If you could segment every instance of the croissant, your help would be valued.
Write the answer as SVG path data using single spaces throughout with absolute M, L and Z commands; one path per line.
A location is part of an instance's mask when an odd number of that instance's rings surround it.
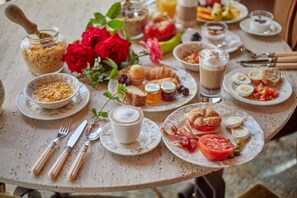
M 165 66 L 160 66 L 162 67 L 156 67 L 152 69 L 147 70 L 146 73 L 146 79 L 149 80 L 153 80 L 165 78 L 175 78 L 178 82 L 179 83 L 180 83 L 180 79 L 169 67 Z

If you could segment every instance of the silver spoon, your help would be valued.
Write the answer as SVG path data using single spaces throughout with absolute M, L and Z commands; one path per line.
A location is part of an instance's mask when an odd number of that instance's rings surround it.
M 90 142 L 98 139 L 102 130 L 102 128 L 100 124 L 96 122 L 97 123 L 93 123 L 86 132 L 85 135 L 87 140 L 82 148 L 79 153 L 74 163 L 70 169 L 70 170 L 67 176 L 68 176 L 69 180 L 75 180 L 80 169 L 85 160 L 85 155 L 88 149 L 89 145 Z
M 246 48 L 242 47 L 240 48 L 241 52 L 245 54 L 251 58 L 266 57 L 273 57 L 274 53 L 269 52 L 260 54 L 257 54 Z

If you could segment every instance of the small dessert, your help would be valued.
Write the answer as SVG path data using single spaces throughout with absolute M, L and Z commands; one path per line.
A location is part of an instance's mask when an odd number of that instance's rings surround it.
M 137 86 L 142 85 L 145 78 L 145 71 L 143 67 L 143 66 L 136 64 L 138 65 L 132 65 L 128 73 L 128 75 L 133 85 Z
M 142 106 L 144 106 L 146 103 L 146 93 L 137 87 L 132 85 L 126 87 L 128 91 L 127 91 L 126 95 L 126 99 L 128 103 L 132 105 L 137 107 Z
M 241 125 L 241 126 L 234 128 L 231 129 L 232 133 L 233 136 L 237 139 L 247 140 L 250 136 L 249 130 L 245 127 Z
M 219 40 L 223 40 L 225 38 L 228 27 L 225 23 L 221 22 L 206 22 L 202 29 L 202 36 L 209 40 L 217 41 Z
M 235 116 L 231 116 L 229 117 L 225 120 L 223 121 L 223 125 L 224 124 L 226 128 L 234 128 L 239 127 L 242 123 L 243 121 L 241 117 Z
M 248 97 L 253 93 L 254 89 L 254 87 L 250 85 L 246 85 L 242 84 L 244 85 L 240 85 L 236 88 L 236 92 L 239 93 L 237 94 L 243 97 Z
M 268 68 L 264 70 L 263 69 L 262 78 L 262 82 L 267 85 L 271 86 L 275 86 L 279 84 L 281 81 L 281 75 L 280 71 L 276 68 Z
M 210 108 L 198 107 L 191 110 L 188 115 L 188 122 L 190 125 L 192 127 L 197 130 L 204 132 L 210 132 L 215 130 L 220 127 L 220 125 L 222 120 L 220 116 L 217 112 Z
M 273 15 L 269 12 L 260 10 L 256 10 L 256 11 L 251 12 L 250 17 L 251 15 L 251 19 L 250 26 L 251 30 L 258 32 L 264 32 L 270 29 L 271 24 L 273 19 Z
M 240 72 L 236 73 L 232 76 L 232 80 L 235 84 L 239 85 L 246 84 L 250 84 L 251 82 L 250 78 L 244 74 L 242 73 L 238 73 Z

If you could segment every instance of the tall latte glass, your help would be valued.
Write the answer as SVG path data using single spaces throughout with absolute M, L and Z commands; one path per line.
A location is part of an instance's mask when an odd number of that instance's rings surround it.
M 206 102 L 216 102 L 220 101 L 220 94 L 225 72 L 229 61 L 229 54 L 226 52 L 222 50 L 218 49 L 204 49 L 199 52 L 200 78 L 200 100 Z
M 126 144 L 130 144 L 134 142 L 139 137 L 142 127 L 142 123 L 144 116 L 142 110 L 136 107 L 127 105 L 123 105 L 125 106 L 120 106 L 115 108 L 110 111 L 109 117 L 111 121 L 112 128 L 114 137 L 121 143 Z

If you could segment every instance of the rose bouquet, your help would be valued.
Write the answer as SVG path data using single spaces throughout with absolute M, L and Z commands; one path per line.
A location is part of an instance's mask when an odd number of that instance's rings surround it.
M 142 41 L 141 43 L 146 49 L 137 54 L 133 51 L 129 37 L 122 29 L 125 23 L 117 18 L 121 10 L 121 5 L 119 1 L 118 3 L 113 4 L 106 14 L 104 15 L 100 13 L 94 13 L 95 17 L 91 19 L 87 26 L 86 31 L 82 33 L 81 40 L 78 40 L 73 43 L 68 45 L 66 52 L 63 59 L 66 63 L 70 71 L 79 73 L 81 77 L 85 77 L 93 87 L 97 87 L 98 83 L 106 81 L 117 76 L 117 71 L 122 68 L 136 63 L 139 61 L 139 57 L 147 55 L 150 55 L 151 59 L 154 63 L 158 63 L 162 57 L 162 52 L 157 39 L 148 39 L 146 43 Z

